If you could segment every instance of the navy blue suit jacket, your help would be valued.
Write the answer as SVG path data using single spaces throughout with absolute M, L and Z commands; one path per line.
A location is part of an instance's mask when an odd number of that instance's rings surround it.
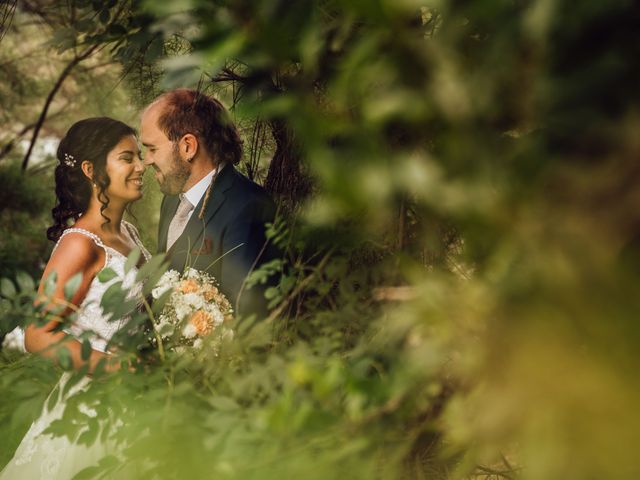
M 226 164 L 220 172 L 214 182 L 202 219 L 198 218 L 206 195 L 200 200 L 183 232 L 170 249 L 166 252 L 168 228 L 179 204 L 179 196 L 165 196 L 162 203 L 159 227 L 158 252 L 167 254 L 170 261 L 170 268 L 182 272 L 187 266 L 206 272 L 217 278 L 221 290 L 241 314 L 264 311 L 264 295 L 260 286 L 250 290 L 242 285 L 250 271 L 271 258 L 272 249 L 267 245 L 265 235 L 265 223 L 274 221 L 275 205 L 264 189 L 241 174 L 232 165 Z

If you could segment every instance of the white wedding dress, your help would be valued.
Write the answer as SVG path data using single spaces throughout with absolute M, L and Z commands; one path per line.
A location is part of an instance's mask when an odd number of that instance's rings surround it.
M 51 410 L 47 410 L 48 398 L 39 418 L 33 423 L 18 447 L 12 459 L 0 473 L 0 480 L 25 480 L 46 479 L 69 480 L 81 470 L 87 467 L 95 465 L 106 452 L 104 446 L 97 442 L 90 447 L 77 444 L 62 436 L 57 437 L 42 433 L 53 421 L 61 418 L 68 398 L 87 386 L 90 381 L 89 377 L 85 377 L 70 389 L 65 398 L 60 398 L 60 393 L 71 375 L 65 371 L 51 395 L 58 395 L 58 399 Z M 134 282 L 138 268 L 134 267 L 125 274 L 126 257 L 116 250 L 104 244 L 95 234 L 79 228 L 69 228 L 63 232 L 54 250 L 64 236 L 74 233 L 85 235 L 91 238 L 97 245 L 105 250 L 105 263 L 103 268 L 111 268 L 118 275 L 105 283 L 100 282 L 96 276 L 92 281 L 85 297 L 80 306 L 76 320 L 67 333 L 76 336 L 87 331 L 95 332 L 90 341 L 92 348 L 105 353 L 109 339 L 127 322 L 127 317 L 112 321 L 104 313 L 99 303 L 107 289 L 114 283 L 121 280 L 124 288 L 129 290 L 129 299 L 141 295 L 141 285 Z M 127 222 L 123 221 L 124 231 L 135 244 L 139 246 L 146 260 L 150 259 L 150 254 L 142 244 L 135 228 Z M 96 411 L 87 408 L 82 412 L 91 417 L 96 417 Z

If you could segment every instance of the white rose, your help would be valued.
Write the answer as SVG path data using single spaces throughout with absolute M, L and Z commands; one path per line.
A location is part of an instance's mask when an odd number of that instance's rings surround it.
M 184 328 L 183 327 L 182 333 L 184 337 L 189 339 L 194 337 L 198 334 L 197 333 L 195 326 L 190 323 L 187 323 Z
M 204 306 L 204 301 L 201 295 L 194 293 L 189 293 L 182 296 L 182 301 L 190 306 L 195 310 L 202 309 Z

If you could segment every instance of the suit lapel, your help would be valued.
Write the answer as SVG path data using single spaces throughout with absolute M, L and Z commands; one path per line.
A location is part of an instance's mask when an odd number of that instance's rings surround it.
M 198 218 L 207 194 L 205 194 L 196 207 L 183 232 L 170 249 L 170 253 L 175 252 L 179 258 L 179 263 L 183 262 L 182 258 L 187 256 L 194 249 L 198 250 L 203 248 L 203 233 L 207 225 L 213 218 L 223 204 L 226 198 L 226 191 L 232 186 L 235 176 L 235 168 L 231 165 L 226 165 L 217 177 L 212 188 L 202 219 Z M 173 214 L 177 210 L 177 204 L 173 209 Z M 166 229 L 168 232 L 168 225 L 171 220 L 168 220 Z M 166 245 L 166 232 L 164 236 Z

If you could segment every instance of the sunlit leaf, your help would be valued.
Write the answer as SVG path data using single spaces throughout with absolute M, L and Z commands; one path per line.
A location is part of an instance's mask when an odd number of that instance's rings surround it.
M 137 265 L 141 255 L 141 251 L 139 247 L 136 246 L 129 254 L 125 263 L 125 267 L 124 268 L 125 272 L 129 272 L 131 269 Z
M 117 277 L 117 274 L 113 269 L 109 268 L 104 268 L 98 273 L 97 277 L 100 282 L 105 283 L 106 283 L 113 279 Z
M 73 368 L 73 363 L 70 350 L 66 346 L 62 346 L 57 349 L 56 354 L 59 365 L 65 370 L 69 370 Z
M 92 348 L 91 344 L 88 339 L 84 339 L 82 343 L 81 348 L 81 356 L 82 360 L 87 361 L 88 361 L 90 357 L 92 352 Z
M 65 283 L 64 288 L 64 295 L 66 299 L 70 301 L 75 295 L 82 281 L 83 276 L 82 272 L 79 272 L 74 275 Z
M 16 275 L 16 280 L 21 291 L 21 292 L 26 293 L 31 292 L 35 287 L 35 283 L 31 276 L 26 273 L 22 271 L 18 271 Z
M 7 298 L 11 298 L 15 296 L 17 292 L 15 287 L 12 281 L 6 278 L 0 278 L 0 292 L 3 296 Z
M 46 296 L 52 296 L 55 292 L 57 280 L 58 276 L 56 271 L 51 271 L 47 276 L 44 282 L 44 286 L 43 291 Z

